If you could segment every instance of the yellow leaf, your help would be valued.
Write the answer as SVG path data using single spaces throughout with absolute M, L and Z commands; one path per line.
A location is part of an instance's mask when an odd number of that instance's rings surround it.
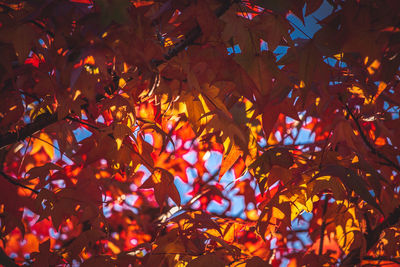
M 284 219 L 285 218 L 285 214 L 282 211 L 275 207 L 272 207 L 272 217 L 276 218 L 280 220 Z
M 223 228 L 224 236 L 224 240 L 229 243 L 234 241 L 236 233 L 235 228 L 236 226 L 237 228 L 236 224 L 229 224 L 224 230 Z
M 54 147 L 53 142 L 50 138 L 46 133 L 40 133 L 39 137 L 35 138 L 32 145 L 32 149 L 30 153 L 30 154 L 34 154 L 38 152 L 41 148 L 43 148 L 46 154 L 52 159 L 54 158 Z
M 118 248 L 115 244 L 110 241 L 108 241 L 108 246 L 114 254 L 119 254 L 121 252 L 120 248 Z

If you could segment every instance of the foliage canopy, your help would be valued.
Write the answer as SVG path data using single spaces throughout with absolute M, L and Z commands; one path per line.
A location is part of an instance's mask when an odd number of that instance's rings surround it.
M 400 124 L 399 119 L 400 97 L 399 69 L 400 59 L 400 2 L 396 0 L 282 0 L 278 1 L 258 0 L 164 0 L 152 1 L 126 0 L 20 1 L 2 0 L 0 4 L 0 235 L 1 239 L 0 262 L 7 266 L 30 264 L 37 266 L 77 264 L 88 266 L 277 266 L 286 260 L 292 265 L 342 265 L 396 263 L 400 255 L 400 164 Z M 292 36 L 296 27 L 288 17 L 295 16 L 302 22 L 322 6 L 329 5 L 332 11 L 319 23 L 320 29 L 313 35 Z

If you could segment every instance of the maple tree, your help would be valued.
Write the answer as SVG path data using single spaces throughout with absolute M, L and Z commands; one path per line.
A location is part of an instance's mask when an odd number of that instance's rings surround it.
M 264 0 L 160 0 L 156 1 L 122 0 L 93 0 L 22 1 L 2 0 L 0 4 L 0 162 L 0 263 L 6 266 L 32 265 L 37 266 L 76 265 L 91 266 L 278 266 L 283 263 L 315 266 L 400 264 L 400 151 L 399 124 L 400 94 L 400 2 L 396 0 L 289 0 L 272 1 Z M 313 15 L 325 3 L 332 9 L 319 23 L 320 27 L 313 35 L 292 36 L 295 29 L 302 30 L 289 19 L 292 15 L 304 23 L 305 17 Z

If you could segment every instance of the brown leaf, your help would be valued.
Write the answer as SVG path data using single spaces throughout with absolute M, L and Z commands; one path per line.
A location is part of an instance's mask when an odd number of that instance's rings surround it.
M 140 187 L 142 189 L 146 189 L 153 188 L 156 200 L 160 207 L 164 206 L 166 200 L 169 197 L 179 206 L 181 203 L 180 195 L 174 183 L 174 178 L 172 174 L 167 171 L 163 169 L 157 168 L 152 174 Z
M 380 211 L 383 215 L 384 214 L 380 207 L 374 198 L 369 191 L 364 180 L 353 170 L 344 167 L 339 165 L 330 165 L 325 167 L 320 171 L 316 177 L 327 176 L 333 176 L 338 177 L 341 181 L 347 188 L 349 190 L 351 190 L 358 194 L 361 198 L 363 200 Z

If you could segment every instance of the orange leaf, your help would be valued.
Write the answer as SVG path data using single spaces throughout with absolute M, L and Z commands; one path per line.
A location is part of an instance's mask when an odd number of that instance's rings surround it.
M 38 152 L 41 148 L 43 148 L 46 154 L 52 159 L 54 158 L 54 146 L 52 141 L 48 135 L 46 133 L 42 132 L 39 136 L 38 138 L 35 138 L 32 144 L 32 149 L 30 153 L 30 154 L 34 154 Z

